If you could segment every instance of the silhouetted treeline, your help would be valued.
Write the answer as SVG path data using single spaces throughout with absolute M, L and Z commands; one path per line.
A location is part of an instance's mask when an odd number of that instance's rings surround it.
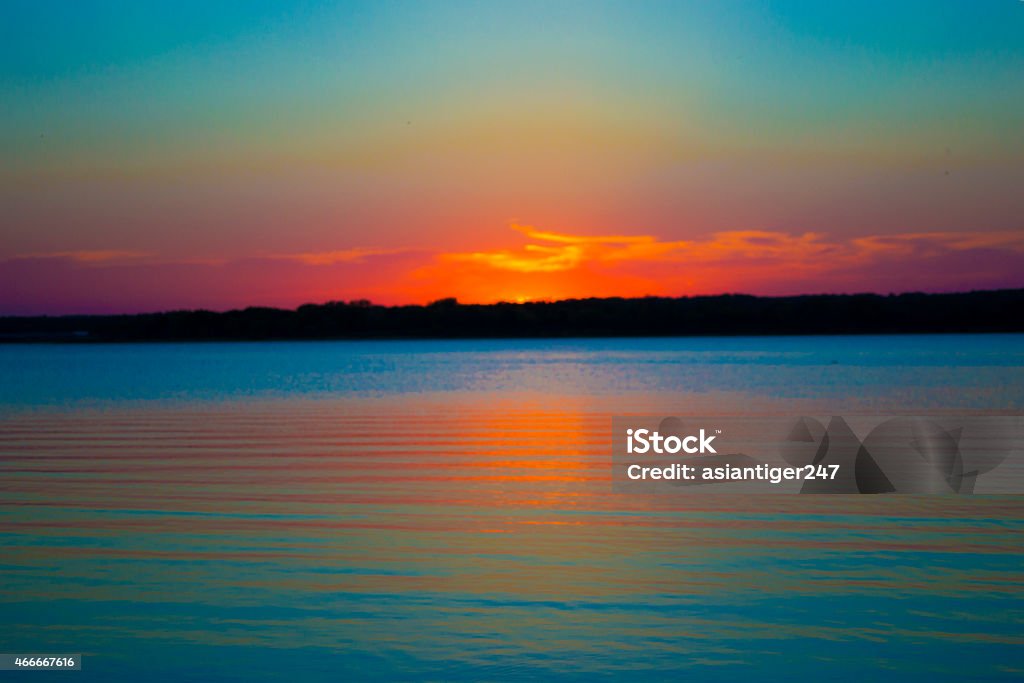
M 218 313 L 202 310 L 129 315 L 13 317 L 0 318 L 0 341 L 119 341 L 528 337 L 607 336 L 730 335 L 994 332 L 1024 331 L 1024 289 L 949 294 L 851 295 L 814 295 L 772 298 L 737 295 L 676 298 L 657 297 L 588 299 L 515 304 L 463 305 L 450 298 L 423 306 L 381 306 L 362 301 L 304 305 L 294 310 L 255 307 Z

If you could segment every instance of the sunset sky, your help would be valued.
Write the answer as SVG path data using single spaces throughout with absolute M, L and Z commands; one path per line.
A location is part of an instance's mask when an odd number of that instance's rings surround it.
M 941 291 L 1024 286 L 1024 2 L 1014 0 L 871 2 L 289 2 L 63 2 L 6 0 L 0 14 L 0 314 L 113 312 L 276 305 L 364 298 L 381 303 L 420 303 L 452 295 L 465 302 L 516 301 L 575 297 L 755 293 Z

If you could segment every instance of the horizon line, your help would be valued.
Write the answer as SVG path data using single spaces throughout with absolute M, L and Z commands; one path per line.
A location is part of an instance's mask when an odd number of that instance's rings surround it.
M 219 315 L 256 310 L 268 310 L 288 312 L 296 312 L 305 307 L 320 307 L 341 305 L 355 307 L 372 307 L 388 309 L 409 308 L 428 308 L 442 305 L 474 307 L 547 305 L 585 301 L 627 301 L 705 299 L 736 297 L 770 300 L 830 297 L 838 298 L 849 297 L 895 297 L 916 295 L 927 296 L 945 296 L 1004 293 L 1024 291 L 1024 286 L 1016 287 L 989 288 L 941 291 L 908 290 L 883 293 L 875 291 L 843 292 L 812 292 L 782 295 L 762 295 L 743 292 L 723 292 L 712 294 L 695 294 L 667 295 L 571 297 L 559 299 L 548 299 L 500 300 L 489 302 L 461 302 L 455 297 L 443 297 L 424 303 L 383 304 L 364 298 L 329 300 L 318 302 L 305 302 L 292 307 L 255 304 L 221 309 L 205 308 L 174 308 L 126 312 L 10 314 L 0 313 L 0 319 L 61 318 L 91 318 L 166 315 L 180 313 L 210 313 Z

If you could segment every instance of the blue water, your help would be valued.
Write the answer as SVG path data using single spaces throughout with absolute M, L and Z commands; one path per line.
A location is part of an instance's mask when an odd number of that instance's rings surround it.
M 1024 504 L 1019 497 L 635 496 L 612 494 L 608 434 L 613 414 L 791 414 L 795 412 L 1018 412 L 1024 409 L 1024 338 L 1020 335 L 878 337 L 0 346 L 0 652 L 83 653 L 82 673 L 8 675 L 32 680 L 159 681 L 623 679 L 718 681 L 804 677 L 828 680 L 1019 680 L 1024 673 Z
M 1024 406 L 1024 334 L 798 337 L 766 337 L 439 341 L 46 345 L 0 346 L 0 408 L 79 405 L 89 402 L 122 402 L 132 400 L 229 400 L 243 398 L 469 392 L 524 392 L 607 396 L 662 393 L 744 392 L 759 397 L 824 399 L 834 409 L 869 397 L 911 410 L 932 404 L 928 391 L 943 394 L 935 405 L 952 409 Z

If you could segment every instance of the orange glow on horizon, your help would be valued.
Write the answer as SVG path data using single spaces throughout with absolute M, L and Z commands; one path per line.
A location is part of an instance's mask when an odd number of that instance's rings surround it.
M 424 303 L 452 296 L 465 303 L 519 302 L 601 297 L 683 296 L 732 292 L 755 292 L 773 284 L 820 280 L 818 291 L 826 291 L 829 273 L 866 269 L 892 258 L 909 259 L 918 254 L 953 253 L 968 249 L 991 248 L 1024 252 L 1024 235 L 1007 232 L 971 233 L 910 233 L 901 235 L 865 236 L 846 241 L 831 240 L 824 234 L 809 232 L 799 234 L 753 230 L 717 232 L 703 239 L 665 240 L 646 234 L 585 235 L 565 233 L 512 224 L 511 228 L 526 238 L 526 243 L 514 248 L 436 254 L 433 263 L 416 268 L 410 276 L 410 286 L 402 291 L 406 299 Z
M 574 233 L 512 224 L 517 244 L 491 240 L 492 248 L 456 250 L 414 245 L 404 248 L 387 248 L 365 243 L 332 250 L 258 254 L 237 259 L 195 258 L 164 260 L 159 255 L 115 249 L 29 253 L 6 259 L 7 267 L 47 276 L 34 286 L 57 297 L 80 291 L 88 305 L 61 312 L 116 312 L 211 308 L 223 310 L 254 305 L 291 308 L 301 304 L 365 299 L 383 305 L 423 304 L 452 297 L 463 303 L 531 302 L 610 297 L 685 296 L 742 293 L 771 295 L 976 289 L 989 275 L 999 289 L 1024 254 L 1024 233 L 1015 231 L 866 234 L 840 240 L 824 233 L 753 230 L 724 231 L 687 239 L 662 239 L 652 234 Z M 936 272 L 953 285 L 936 290 Z M 993 253 L 1002 254 L 1002 270 L 993 268 Z

